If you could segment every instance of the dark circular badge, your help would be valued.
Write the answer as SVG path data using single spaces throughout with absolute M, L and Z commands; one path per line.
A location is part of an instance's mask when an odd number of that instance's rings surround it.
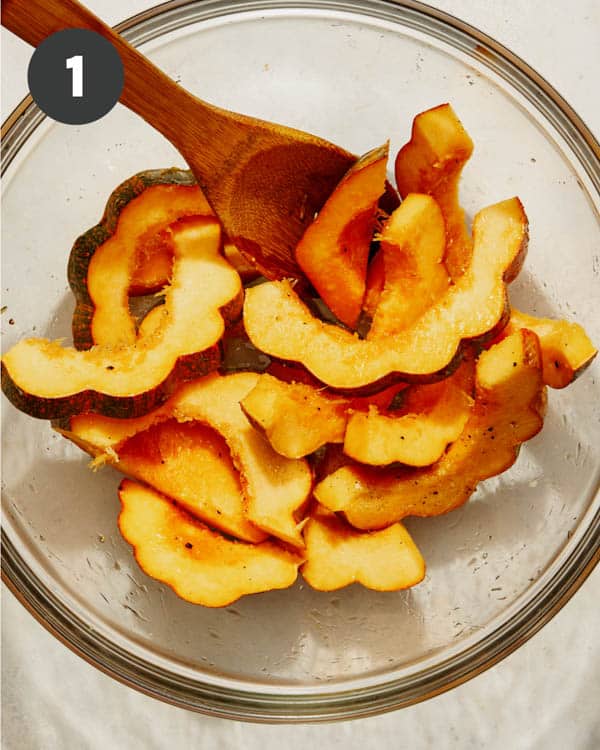
M 116 49 L 108 40 L 94 31 L 83 29 L 68 29 L 51 34 L 35 49 L 28 68 L 28 84 L 32 97 L 45 114 L 57 121 L 69 124 L 85 124 L 97 120 L 109 112 L 119 99 L 124 84 L 124 75 L 122 62 Z

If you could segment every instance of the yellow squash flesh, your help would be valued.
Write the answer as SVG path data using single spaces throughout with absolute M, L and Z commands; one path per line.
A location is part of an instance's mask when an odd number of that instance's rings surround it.
M 375 407 L 366 412 L 354 412 L 348 420 L 344 441 L 344 453 L 365 465 L 383 466 L 396 462 L 412 466 L 426 466 L 432 464 L 440 458 L 449 444 L 459 437 L 470 415 L 473 402 L 469 395 L 452 382 L 451 378 L 436 384 L 417 386 L 418 390 L 433 390 L 429 402 L 419 409 L 409 406 L 396 415 L 392 412 L 380 414 Z
M 425 563 L 419 550 L 402 524 L 396 523 L 383 530 L 370 532 L 357 531 L 335 515 L 318 506 L 313 512 L 304 530 L 306 546 L 306 560 L 301 569 L 303 577 L 312 588 L 322 591 L 333 591 L 357 582 L 370 589 L 381 591 L 394 591 L 408 588 L 419 583 L 425 576 Z
M 472 242 L 466 227 L 464 212 L 460 206 L 458 198 L 459 182 L 462 171 L 473 150 L 473 142 L 449 104 L 444 104 L 421 113 L 414 118 L 411 139 L 398 153 L 395 164 L 395 175 L 399 191 L 403 198 L 412 193 L 425 193 L 434 197 L 441 209 L 446 226 L 447 236 L 446 249 L 444 261 L 452 280 L 456 281 L 468 268 L 472 250 Z
M 146 574 L 167 584 L 185 601 L 210 607 L 220 607 L 228 605 L 244 595 L 289 587 L 296 581 L 298 567 L 302 560 L 299 555 L 283 549 L 269 540 L 256 545 L 233 541 L 210 529 L 154 490 L 125 479 L 121 484 L 119 492 L 122 508 L 119 518 L 119 528 L 124 538 L 133 547 L 136 560 Z
M 564 388 L 576 379 L 591 363 L 596 356 L 597 351 L 581 325 L 562 320 L 534 317 L 512 308 L 509 322 L 502 335 L 508 335 L 518 330 L 526 328 L 536 333 L 540 341 L 543 365 L 543 376 L 545 384 L 553 388 Z
M 300 383 L 287 383 L 267 374 L 262 374 L 255 386 L 241 402 L 242 409 L 254 426 L 262 432 L 276 451 L 287 458 L 298 458 L 308 455 L 327 443 L 336 443 L 343 442 L 347 419 L 348 401 L 339 397 L 326 396 L 320 391 L 311 386 Z

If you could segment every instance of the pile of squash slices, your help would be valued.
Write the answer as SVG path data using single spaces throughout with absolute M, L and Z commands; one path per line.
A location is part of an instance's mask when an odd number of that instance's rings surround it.
M 92 456 L 93 469 L 108 463 L 121 471 L 119 528 L 143 570 L 189 602 L 214 607 L 227 605 L 243 595 L 292 586 L 299 572 L 314 589 L 329 591 L 357 582 L 382 592 L 403 589 L 419 583 L 425 575 L 425 561 L 401 521 L 408 516 L 434 516 L 465 504 L 481 481 L 503 472 L 515 462 L 521 444 L 542 429 L 547 387 L 564 388 L 591 362 L 597 351 L 579 324 L 535 317 L 510 308 L 507 288 L 522 268 L 528 241 L 528 220 L 518 197 L 484 208 L 475 216 L 469 233 L 458 196 L 460 174 L 474 147 L 451 107 L 445 103 L 414 118 L 411 138 L 394 160 L 397 191 L 386 181 L 388 150 L 385 146 L 366 154 L 345 176 L 294 249 L 302 278 L 283 278 L 274 267 L 269 281 L 222 234 L 220 225 L 189 172 L 176 169 L 146 171 L 132 177 L 113 191 L 101 222 L 77 239 L 69 257 L 68 279 L 76 299 L 72 347 L 42 339 L 22 339 L 2 357 L 2 389 L 14 405 L 34 417 L 51 420 L 53 427 Z

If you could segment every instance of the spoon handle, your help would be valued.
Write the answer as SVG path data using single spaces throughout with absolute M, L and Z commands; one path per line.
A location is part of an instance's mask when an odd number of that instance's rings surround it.
M 121 103 L 139 115 L 160 132 L 180 151 L 185 151 L 185 144 L 181 138 L 180 114 L 192 109 L 194 118 L 194 137 L 202 139 L 202 146 L 206 148 L 203 155 L 209 169 L 211 139 L 218 138 L 222 127 L 222 118 L 217 109 L 191 95 L 167 76 L 120 36 L 76 0 L 3 0 L 1 21 L 3 26 L 33 46 L 38 46 L 49 34 L 68 28 L 84 28 L 97 32 L 110 41 L 119 53 L 124 69 L 124 86 L 120 99 Z

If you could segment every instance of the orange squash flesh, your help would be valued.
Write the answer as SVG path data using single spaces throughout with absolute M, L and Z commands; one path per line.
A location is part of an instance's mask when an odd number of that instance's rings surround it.
M 151 486 L 161 493 L 177 501 L 179 505 L 191 514 L 208 525 L 237 538 L 251 542 L 261 542 L 268 536 L 249 522 L 245 513 L 245 501 L 238 473 L 234 468 L 228 448 L 222 437 L 204 425 L 193 422 L 182 424 L 172 419 L 153 426 L 129 438 L 115 451 L 104 452 L 95 446 L 91 454 L 105 457 L 120 471 Z
M 328 442 L 343 442 L 347 419 L 348 403 L 345 399 L 325 396 L 313 387 L 299 383 L 293 384 L 285 383 L 267 374 L 259 376 L 257 384 L 241 401 L 242 409 L 252 424 L 263 433 L 273 448 L 280 454 L 289 458 L 300 458 L 313 452 Z
M 411 139 L 398 153 L 395 164 L 395 173 L 398 189 L 403 198 L 411 193 L 426 193 L 435 198 L 443 214 L 447 232 L 447 243 L 444 261 L 451 278 L 454 282 L 467 270 L 472 250 L 472 243 L 465 224 L 464 212 L 458 202 L 458 192 L 460 175 L 473 150 L 473 143 L 450 105 L 444 104 L 419 114 L 414 118 Z
M 367 272 L 366 287 L 365 295 L 363 305 L 363 311 L 371 320 L 376 311 L 385 282 L 385 266 L 384 255 L 381 247 L 375 254 L 369 264 Z
M 509 322 L 502 335 L 509 335 L 521 329 L 526 328 L 535 332 L 539 339 L 542 353 L 544 383 L 550 387 L 559 389 L 565 387 L 575 380 L 592 362 L 596 355 L 597 351 L 581 325 L 567 321 L 544 318 L 538 318 L 519 311 L 513 308 Z
M 367 339 L 383 338 L 398 333 L 411 325 L 447 291 L 449 284 L 447 272 L 442 261 L 446 245 L 446 232 L 443 216 L 435 200 L 427 195 L 410 193 L 385 223 L 380 235 L 380 250 L 383 254 L 384 282 L 375 310 Z
M 141 296 L 155 293 L 167 285 L 171 274 L 173 261 L 173 252 L 167 233 L 152 228 L 145 234 L 138 238 L 134 260 L 134 264 L 127 292 L 128 296 Z M 128 263 L 129 259 L 123 253 L 118 257 L 112 257 L 104 253 L 106 268 L 98 258 L 94 270 L 98 277 L 112 278 L 117 263 Z M 116 295 L 107 299 L 104 295 L 101 299 L 106 304 L 115 304 L 115 299 L 123 301 L 122 295 Z M 117 273 L 117 278 L 123 274 Z M 127 267 L 125 273 L 129 272 Z
M 77 415 L 60 424 L 60 428 L 86 450 L 89 443 L 106 452 L 119 451 L 119 446 L 128 438 L 172 417 L 181 422 L 196 421 L 209 426 L 223 437 L 229 448 L 234 464 L 239 471 L 246 502 L 246 515 L 249 523 L 299 548 L 304 544 L 301 535 L 302 524 L 295 520 L 307 502 L 312 486 L 312 474 L 305 460 L 292 460 L 279 455 L 250 423 L 240 407 L 240 403 L 255 386 L 260 376 L 254 373 L 236 373 L 225 376 L 214 374 L 182 386 L 173 397 L 158 409 L 138 419 L 114 419 L 92 414 Z
M 78 351 L 44 339 L 23 339 L 2 357 L 2 386 L 7 396 L 17 407 L 33 416 L 54 419 L 75 413 L 97 412 L 119 417 L 134 416 L 148 412 L 172 393 L 175 383 L 203 375 L 218 365 L 218 353 L 207 358 L 206 350 L 214 349 L 224 331 L 224 321 L 219 309 L 239 294 L 241 288 L 240 277 L 220 254 L 220 228 L 214 219 L 192 219 L 172 225 L 175 256 L 173 279 L 165 298 L 165 322 L 154 335 L 129 346 L 96 346 L 86 351 Z
M 283 549 L 270 541 L 252 544 L 230 540 L 209 528 L 154 490 L 125 479 L 120 486 L 119 492 L 122 508 L 119 518 L 119 528 L 126 541 L 132 545 L 137 563 L 146 574 L 168 585 L 185 601 L 210 607 L 221 607 L 230 604 L 244 595 L 289 587 L 296 581 L 298 567 L 302 560 L 302 556 Z
M 383 530 L 370 532 L 361 532 L 354 529 L 336 515 L 317 505 L 303 531 L 306 544 L 306 560 L 301 569 L 303 577 L 312 588 L 322 591 L 333 591 L 357 582 L 370 589 L 381 591 L 394 591 L 408 588 L 419 583 L 425 577 L 425 563 L 419 550 L 402 524 L 396 523 Z
M 480 355 L 477 365 L 477 391 L 474 407 L 462 433 L 438 462 L 431 467 L 416 469 L 407 468 L 376 470 L 355 464 L 344 466 L 325 478 L 315 487 L 314 494 L 318 501 L 331 511 L 342 512 L 351 525 L 360 529 L 374 529 L 386 527 L 408 516 L 433 516 L 450 511 L 466 502 L 480 481 L 505 471 L 515 462 L 521 443 L 533 437 L 542 428 L 545 405 L 545 389 L 542 378 L 540 346 L 536 335 L 524 329 L 510 336 Z
M 352 329 L 356 326 L 361 310 L 364 293 L 369 249 L 376 221 L 378 199 L 384 192 L 388 149 L 387 145 L 365 155 L 350 169 L 322 208 L 314 222 L 308 226 L 295 251 L 296 260 L 323 300 L 336 317 Z
M 305 461 L 288 459 L 279 455 L 250 423 L 242 411 L 240 403 L 256 385 L 259 377 L 256 373 L 238 373 L 225 376 L 210 375 L 203 379 L 201 386 L 189 389 L 173 405 L 174 416 L 181 421 L 192 419 L 206 423 L 222 435 L 229 446 L 234 463 L 240 472 L 242 484 L 247 500 L 247 517 L 254 525 L 292 545 L 299 547 L 304 546 L 300 532 L 303 525 L 295 520 L 307 502 L 312 486 L 312 474 Z
M 344 453 L 365 465 L 383 466 L 398 462 L 412 466 L 428 466 L 440 458 L 448 445 L 459 437 L 469 417 L 472 405 L 471 398 L 449 379 L 436 384 L 416 387 L 431 391 L 429 404 L 417 409 L 408 405 L 399 416 L 379 413 L 375 408 L 366 413 L 356 412 L 349 417 L 344 440 Z
M 361 340 L 349 332 L 315 319 L 287 281 L 265 283 L 247 290 L 244 306 L 244 326 L 254 346 L 271 356 L 301 363 L 322 382 L 337 390 L 355 389 L 374 384 L 393 374 L 400 380 L 433 381 L 444 377 L 465 340 L 491 338 L 505 327 L 509 314 L 506 285 L 520 270 L 526 251 L 528 234 L 526 216 L 519 200 L 514 198 L 481 210 L 474 220 L 474 250 L 470 267 L 452 287 L 409 328 L 385 339 Z

